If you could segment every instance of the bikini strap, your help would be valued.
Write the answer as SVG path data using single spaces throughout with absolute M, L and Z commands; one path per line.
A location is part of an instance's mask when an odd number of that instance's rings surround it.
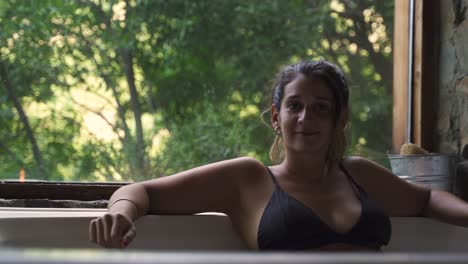
M 345 167 L 342 163 L 339 163 L 339 167 L 345 174 L 350 181 L 353 187 L 358 193 L 360 195 L 366 195 L 366 193 L 364 189 L 358 184 Z
M 274 175 L 268 166 L 266 166 L 267 169 L 270 175 L 275 186 L 279 187 L 278 183 Z

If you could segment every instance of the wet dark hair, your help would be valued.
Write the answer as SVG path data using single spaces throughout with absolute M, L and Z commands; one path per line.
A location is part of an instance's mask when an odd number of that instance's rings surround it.
M 331 91 L 333 95 L 335 107 L 333 115 L 335 123 L 335 128 L 333 132 L 334 141 L 330 145 L 327 154 L 327 160 L 329 164 L 336 162 L 340 162 L 344 154 L 346 146 L 346 137 L 343 130 L 336 127 L 337 122 L 343 109 L 347 109 L 349 101 L 349 91 L 347 82 L 341 69 L 336 65 L 327 61 L 300 61 L 302 62 L 287 66 L 278 74 L 276 79 L 272 94 L 272 103 L 278 112 L 281 110 L 281 104 L 284 94 L 285 87 L 301 75 L 307 78 L 316 78 L 322 80 Z M 284 158 L 285 153 L 282 144 L 282 137 L 277 132 L 275 127 L 274 130 L 277 135 L 273 144 L 270 150 L 270 158 L 275 163 L 281 162 Z
M 300 61 L 302 62 L 287 66 L 278 74 L 273 91 L 272 98 L 272 102 L 279 113 L 281 108 L 281 104 L 284 94 L 285 87 L 296 79 L 301 74 L 308 78 L 317 78 L 325 82 L 326 85 L 331 89 L 334 99 L 335 106 L 334 113 L 335 121 L 337 120 L 342 110 L 348 106 L 349 96 L 349 91 L 347 82 L 341 69 L 337 66 L 327 61 Z

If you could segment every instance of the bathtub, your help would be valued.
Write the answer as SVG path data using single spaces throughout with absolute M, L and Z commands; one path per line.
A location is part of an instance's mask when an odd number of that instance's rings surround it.
M 90 220 L 103 214 L 106 210 L 100 209 L 0 208 L 0 263 L 331 263 L 468 263 L 468 228 L 454 226 L 423 218 L 392 218 L 393 233 L 391 243 L 383 249 L 384 253 L 314 253 L 292 252 L 260 253 L 247 250 L 243 242 L 232 228 L 229 218 L 221 214 L 210 213 L 188 216 L 162 216 L 152 215 L 144 216 L 136 222 L 137 237 L 126 250 L 113 250 L 103 249 L 88 241 L 88 225 Z

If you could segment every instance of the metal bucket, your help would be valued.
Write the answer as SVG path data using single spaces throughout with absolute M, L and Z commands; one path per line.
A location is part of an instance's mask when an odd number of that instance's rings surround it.
M 441 154 L 427 154 L 425 155 L 388 155 L 392 171 L 395 174 L 406 181 L 433 189 L 442 190 L 450 192 L 454 192 L 454 170 L 455 160 L 453 156 Z

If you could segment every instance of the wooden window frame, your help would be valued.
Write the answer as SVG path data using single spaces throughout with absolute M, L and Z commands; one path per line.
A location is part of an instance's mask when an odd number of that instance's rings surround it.
M 434 113 L 437 109 L 438 68 L 440 13 L 439 14 L 440 3 L 436 0 L 414 0 L 413 43 L 412 51 L 413 57 L 412 69 L 409 69 L 409 29 L 409 24 L 410 0 L 395 0 L 394 33 L 393 96 L 393 153 L 399 153 L 402 145 L 407 142 L 415 143 L 429 151 L 434 152 L 436 142 Z M 408 118 L 407 112 L 411 110 L 411 125 L 410 138 L 407 138 Z M 408 89 L 410 89 L 412 96 L 411 109 L 408 109 Z M 408 88 L 408 71 L 412 72 L 412 85 Z
M 439 4 L 437 0 L 415 0 L 413 60 L 412 75 L 413 73 L 412 89 L 412 128 L 410 141 L 417 144 L 430 151 L 434 151 L 434 124 L 433 115 L 436 104 L 437 71 L 439 26 Z M 408 84 L 408 50 L 409 0 L 395 0 L 394 31 L 393 95 L 393 152 L 398 153 L 402 145 L 406 142 L 408 99 L 407 88 Z M 2 181 L 0 185 L 0 199 L 39 199 L 62 200 L 66 199 L 86 201 L 97 200 L 108 200 L 113 192 L 118 188 L 129 183 L 89 183 L 45 182 L 28 182 L 24 183 Z

